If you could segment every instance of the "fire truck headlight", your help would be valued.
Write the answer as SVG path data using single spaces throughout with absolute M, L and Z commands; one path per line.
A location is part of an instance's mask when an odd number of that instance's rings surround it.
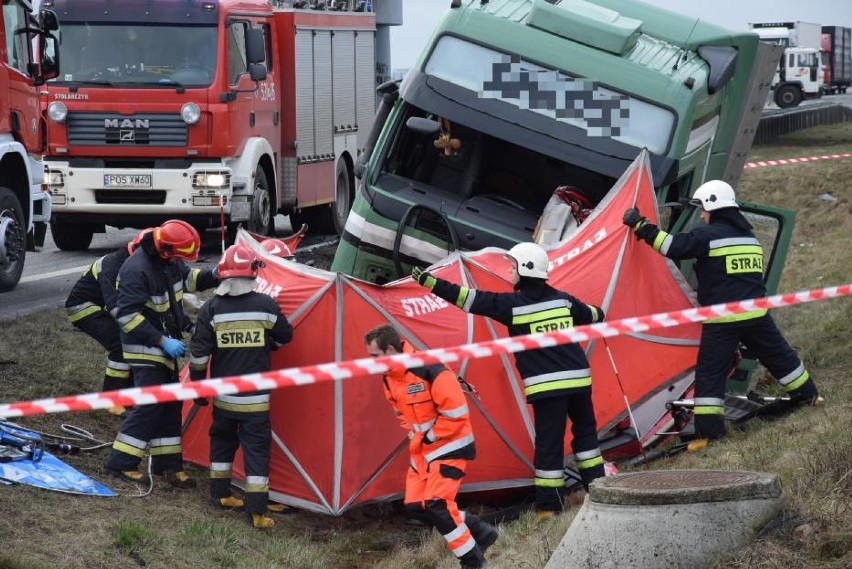
M 48 105 L 47 111 L 50 118 L 57 123 L 61 123 L 65 121 L 67 117 L 68 111 L 66 106 L 63 102 L 54 101 Z
M 194 189 L 217 189 L 228 188 L 230 185 L 230 176 L 228 173 L 216 172 L 198 172 L 193 175 L 192 184 Z
M 184 121 L 186 123 L 190 125 L 194 124 L 198 122 L 200 118 L 200 109 L 198 105 L 194 103 L 185 103 L 181 109 L 181 117 Z

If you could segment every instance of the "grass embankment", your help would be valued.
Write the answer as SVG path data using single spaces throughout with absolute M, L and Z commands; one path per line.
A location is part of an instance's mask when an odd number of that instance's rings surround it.
M 94 499 L 53 493 L 22 486 L 0 487 L 0 569 L 72 568 L 287 568 L 416 569 L 457 567 L 438 535 L 406 526 L 396 508 L 363 507 L 338 519 L 301 512 L 278 516 L 278 525 L 267 533 L 251 530 L 238 514 L 217 511 L 207 505 L 203 471 L 193 470 L 203 481 L 196 491 L 175 491 L 158 482 L 152 494 L 143 498 Z M 852 393 L 849 382 L 852 365 L 852 302 L 845 298 L 778 310 L 774 316 L 790 342 L 798 349 L 826 399 L 824 407 L 802 411 L 773 423 L 755 423 L 702 451 L 653 463 L 649 468 L 723 468 L 775 472 L 780 476 L 785 495 L 785 517 L 765 530 L 757 541 L 718 563 L 716 568 L 843 568 L 852 566 Z M 780 291 L 793 291 L 852 281 L 852 188 L 852 158 L 745 171 L 739 189 L 740 199 L 798 210 L 797 224 Z M 99 387 L 104 359 L 101 347 L 66 323 L 62 311 L 47 311 L 0 327 L 0 402 L 90 391 Z M 528 513 L 502 527 L 502 536 L 489 553 L 491 568 L 542 568 L 575 514 L 577 508 L 540 525 Z M 775 145 L 754 148 L 749 159 L 773 159 L 852 150 L 852 124 L 813 129 L 787 137 Z M 105 412 L 28 418 L 20 422 L 33 428 L 58 433 L 61 422 L 73 422 L 110 441 L 119 423 Z M 106 449 L 67 458 L 70 464 L 128 495 L 133 488 L 113 483 L 103 470 Z M 820 194 L 829 193 L 838 201 L 821 201 Z

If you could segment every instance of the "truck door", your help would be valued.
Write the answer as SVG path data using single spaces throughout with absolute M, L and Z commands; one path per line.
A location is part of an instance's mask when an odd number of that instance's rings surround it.
M 754 227 L 754 233 L 761 243 L 764 253 L 764 280 L 768 295 L 776 294 L 784 265 L 790 246 L 795 220 L 795 212 L 791 210 L 745 202 L 740 202 L 740 209 L 748 220 Z M 728 381 L 727 391 L 731 393 L 743 393 L 749 389 L 749 376 L 755 365 L 755 360 L 749 357 L 748 347 L 741 348 L 743 358 L 737 369 Z M 673 232 L 688 231 L 698 224 L 704 223 L 699 219 L 697 207 L 689 214 L 683 215 L 678 219 L 680 227 L 672 230 Z M 680 263 L 680 269 L 694 289 L 697 285 L 692 267 L 694 260 L 687 260 Z
M 3 14 L 6 50 L 4 63 L 8 65 L 9 95 L 9 108 L 4 119 L 10 121 L 9 127 L 19 141 L 30 151 L 38 151 L 40 147 L 39 126 L 40 117 L 39 100 L 35 93 L 33 80 L 29 73 L 34 60 L 32 50 L 34 35 L 28 31 L 28 22 L 29 12 L 21 1 L 15 0 L 3 0 Z
M 248 31 L 255 23 L 247 19 L 233 18 L 228 21 L 226 36 L 227 70 L 228 81 L 235 98 L 230 104 L 229 121 L 233 144 L 237 145 L 236 152 L 240 153 L 245 140 L 254 136 L 266 138 L 276 151 L 281 137 L 277 134 L 279 127 L 279 118 L 274 66 L 272 59 L 272 39 L 268 22 L 264 19 L 260 19 L 259 26 L 264 32 L 265 40 L 267 77 L 256 85 L 249 76 L 249 64 L 246 49 L 246 38 Z

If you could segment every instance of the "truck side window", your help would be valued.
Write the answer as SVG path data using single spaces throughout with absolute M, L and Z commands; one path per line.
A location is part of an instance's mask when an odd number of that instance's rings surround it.
M 246 48 L 246 33 L 248 26 L 248 22 L 244 21 L 233 21 L 228 24 L 227 43 L 228 72 L 229 84 L 236 85 L 239 81 L 240 76 L 248 72 Z
M 269 24 L 262 24 L 261 27 L 263 31 L 264 35 L 265 43 L 265 63 L 268 71 L 272 71 L 273 60 L 272 56 L 273 54 L 271 38 L 271 32 Z
M 27 74 L 27 65 L 32 61 L 30 34 L 26 32 L 28 13 L 24 7 L 15 0 L 3 0 L 3 13 L 5 29 L 7 56 L 7 63 L 12 67 Z

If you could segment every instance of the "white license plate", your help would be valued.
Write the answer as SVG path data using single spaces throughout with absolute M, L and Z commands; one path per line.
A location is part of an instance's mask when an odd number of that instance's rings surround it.
M 106 174 L 104 176 L 104 188 L 152 188 L 152 177 L 150 174 L 140 175 L 128 175 Z

